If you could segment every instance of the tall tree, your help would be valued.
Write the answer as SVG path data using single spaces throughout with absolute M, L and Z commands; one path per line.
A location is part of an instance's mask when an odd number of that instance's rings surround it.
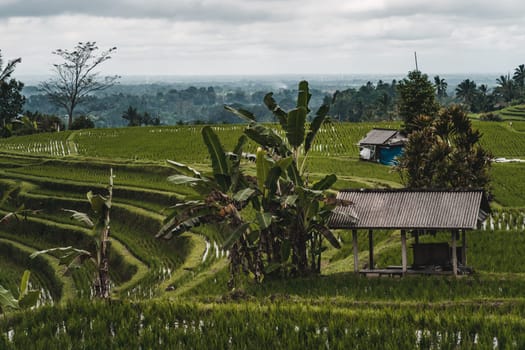
M 485 84 L 481 84 L 478 88 L 477 90 L 476 97 L 473 110 L 475 112 L 485 112 L 489 111 L 493 109 L 493 95 L 489 93 L 489 90 L 487 85 Z
M 52 103 L 66 110 L 68 117 L 68 129 L 73 121 L 73 115 L 75 108 L 85 100 L 92 93 L 106 89 L 117 82 L 119 76 L 106 76 L 102 78 L 96 70 L 100 65 L 110 59 L 112 53 L 116 50 L 116 46 L 97 54 L 98 47 L 95 42 L 79 42 L 73 50 L 63 49 L 58 49 L 52 53 L 62 58 L 65 62 L 53 65 L 55 77 L 40 84 L 40 88 L 45 92 Z
M 409 72 L 407 77 L 400 81 L 397 86 L 398 96 L 398 103 L 399 113 L 404 122 L 403 128 L 409 133 L 418 128 L 416 124 L 416 119 L 422 115 L 434 118 L 439 108 L 435 100 L 435 87 L 429 80 L 428 76 L 417 70 Z
M 525 91 L 525 64 L 521 64 L 516 68 L 515 69 L 513 77 L 514 82 L 515 82 L 519 89 L 522 96 L 522 98 Z
M 440 78 L 438 75 L 434 77 L 434 84 L 436 89 L 436 93 L 438 100 L 438 101 L 442 102 L 444 98 L 448 97 L 447 90 L 448 84 L 445 80 L 444 78 Z
M 504 101 L 505 102 L 510 102 L 515 96 L 515 85 L 514 80 L 510 79 L 510 74 L 506 74 L 508 75 L 502 75 L 496 80 L 498 85 L 496 88 L 496 92 Z
M 480 146 L 481 133 L 473 128 L 466 112 L 460 106 L 452 106 L 440 111 L 438 117 L 429 125 L 411 134 L 397 168 L 406 187 L 417 189 L 440 188 L 462 189 L 471 188 L 481 188 L 488 189 L 489 180 L 490 154 Z
M 477 91 L 476 89 L 477 87 L 475 82 L 468 79 L 463 80 L 456 88 L 456 96 L 470 111 L 471 109 L 476 97 Z
M 8 61 L 5 67 L 2 68 L 3 64 L 3 58 L 2 60 L 1 49 L 0 52 L 0 82 L 2 82 L 8 79 L 14 71 L 15 68 L 17 64 L 21 62 L 21 58 L 18 58 Z
M 0 50 L 0 129 L 0 137 L 6 137 L 11 135 L 12 131 L 12 126 L 11 121 L 21 113 L 25 102 L 25 97 L 21 94 L 24 84 L 16 79 L 9 79 L 17 64 L 21 62 L 21 58 L 10 60 L 3 68 L 3 60 Z

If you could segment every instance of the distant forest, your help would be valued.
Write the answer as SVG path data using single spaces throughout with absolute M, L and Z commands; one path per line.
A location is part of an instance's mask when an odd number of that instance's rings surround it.
M 182 89 L 176 89 L 161 85 L 122 85 L 109 89 L 103 93 L 92 95 L 76 109 L 76 114 L 89 116 L 95 123 L 96 127 L 114 127 L 127 125 L 128 121 L 123 117 L 130 107 L 142 114 L 146 113 L 153 119 L 159 118 L 160 124 L 168 125 L 192 123 L 239 123 L 240 119 L 224 109 L 225 104 L 249 110 L 256 114 L 260 121 L 273 121 L 273 116 L 263 104 L 263 98 L 268 91 L 260 91 L 246 92 L 240 89 L 230 90 L 220 87 L 190 87 Z M 26 97 L 24 109 L 28 111 L 54 115 L 63 115 L 64 111 L 52 104 L 45 95 L 39 93 L 36 87 L 28 87 L 23 90 Z M 274 92 L 274 97 L 283 108 L 290 109 L 295 107 L 296 90 L 280 89 Z M 311 104 L 315 109 L 323 103 L 323 97 L 328 95 L 318 90 L 312 90 L 313 95 Z
M 263 104 L 263 96 L 272 90 L 274 99 L 286 110 L 294 108 L 297 90 L 284 87 L 269 89 L 259 84 L 253 84 L 224 83 L 217 86 L 184 86 L 165 83 L 151 84 L 116 85 L 102 92 L 90 96 L 74 111 L 77 116 L 83 115 L 93 121 L 96 127 L 115 127 L 133 125 L 159 124 L 163 125 L 211 123 L 237 123 L 242 121 L 222 107 L 226 104 L 252 111 L 260 121 L 274 121 L 273 116 Z M 375 83 L 369 81 L 361 86 L 329 91 L 323 88 L 311 90 L 312 96 L 311 106 L 314 111 L 323 103 L 330 103 L 330 116 L 335 120 L 353 122 L 400 119 L 397 109 L 398 92 L 396 79 L 386 83 L 380 80 Z M 521 76 L 505 76 L 495 79 L 496 85 L 490 88 L 485 84 L 478 85 L 470 79 L 463 80 L 455 87 L 449 87 L 446 81 L 438 76 L 429 79 L 435 88 L 436 99 L 442 105 L 457 103 L 463 104 L 468 111 L 475 113 L 489 112 L 510 105 L 524 102 L 523 73 L 523 65 L 521 65 Z M 23 92 L 26 97 L 24 111 L 49 115 L 63 116 L 65 112 L 54 105 L 35 86 L 25 86 Z

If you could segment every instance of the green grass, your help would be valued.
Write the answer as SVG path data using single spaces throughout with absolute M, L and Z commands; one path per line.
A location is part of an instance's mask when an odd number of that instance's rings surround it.
M 504 206 L 511 207 L 525 207 L 525 163 L 505 163 L 501 164 L 493 164 L 491 171 L 491 185 L 494 196 L 494 200 Z
M 501 348 L 521 348 L 525 346 L 524 336 L 525 324 L 521 316 L 525 307 L 523 302 L 503 303 L 496 305 L 481 306 L 476 303 L 455 305 L 439 304 L 434 306 L 422 305 L 371 305 L 366 307 L 325 302 L 312 305 L 290 302 L 271 304 L 244 302 L 240 305 L 232 304 L 167 303 L 163 302 L 135 303 L 122 302 L 85 304 L 76 302 L 63 307 L 46 307 L 34 312 L 25 312 L 12 316 L 9 321 L 0 321 L 0 346 L 5 349 L 33 348 L 38 349 L 79 347 L 84 348 L 106 348 L 110 343 L 113 348 L 210 348 L 218 349 L 275 348 L 291 349 L 344 348 L 387 349 L 432 348 L 438 344 L 442 348 L 493 348 L 495 340 Z M 39 324 L 39 327 L 27 327 L 31 324 Z M 9 331 L 11 340 L 6 336 Z
M 524 156 L 525 152 L 525 136 L 521 133 L 511 130 L 508 122 L 500 122 L 496 123 L 492 122 L 481 122 L 473 121 L 474 127 L 479 129 L 483 135 L 480 143 L 496 157 L 517 157 Z

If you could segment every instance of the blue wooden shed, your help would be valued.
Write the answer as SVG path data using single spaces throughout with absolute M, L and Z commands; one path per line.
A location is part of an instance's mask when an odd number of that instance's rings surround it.
M 407 137 L 402 133 L 397 130 L 374 128 L 362 139 L 359 141 L 360 159 L 370 161 L 378 162 L 385 165 L 394 165 L 396 161 L 396 157 L 400 156 L 403 152 L 405 142 L 407 141 Z

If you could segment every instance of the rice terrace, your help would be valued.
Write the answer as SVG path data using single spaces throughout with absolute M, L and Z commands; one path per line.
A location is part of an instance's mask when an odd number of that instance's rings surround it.
M 16 137 L 0 140 L 1 186 L 3 197 L 2 216 L 23 206 L 24 212 L 0 227 L 1 269 L 0 282 L 7 290 L 16 290 L 22 272 L 28 265 L 32 273 L 31 286 L 41 291 L 37 309 L 17 312 L 0 319 L 2 348 L 138 348 L 178 347 L 199 348 L 252 348 L 264 341 L 265 347 L 292 348 L 308 347 L 411 348 L 491 347 L 522 348 L 525 344 L 524 300 L 525 276 L 522 249 L 525 238 L 524 163 L 494 163 L 492 169 L 492 214 L 479 229 L 467 232 L 469 264 L 476 272 L 458 279 L 450 276 L 364 277 L 354 274 L 351 230 L 337 230 L 340 250 L 325 244 L 320 275 L 289 280 L 271 279 L 259 284 L 245 278 L 234 290 L 228 288 L 228 256 L 205 225 L 167 241 L 155 237 L 165 217 L 165 208 L 183 200 L 190 190 L 187 186 L 175 185 L 165 180 L 175 172 L 164 160 L 168 159 L 187 164 L 201 172 L 210 172 L 210 160 L 201 136 L 202 126 L 159 126 L 155 127 L 79 130 Z M 349 188 L 398 188 L 402 186 L 398 175 L 387 166 L 358 160 L 357 142 L 373 127 L 398 128 L 397 122 L 333 123 L 321 127 L 308 159 L 309 176 L 313 182 L 331 172 L 338 176 L 333 190 Z M 64 208 L 84 212 L 90 209 L 84 193 L 90 190 L 104 194 L 111 167 L 114 173 L 113 202 L 111 209 L 111 304 L 94 300 L 91 282 L 94 266 L 85 264 L 65 274 L 57 252 L 40 255 L 36 261 L 28 257 L 31 252 L 59 246 L 69 246 L 89 250 L 93 240 L 91 231 L 64 212 Z M 484 135 L 483 143 L 496 157 L 525 158 L 525 122 L 474 122 Z M 375 233 L 375 261 L 378 266 L 401 265 L 399 230 L 388 230 Z M 212 125 L 225 149 L 231 149 L 247 125 Z M 359 232 L 358 264 L 362 267 L 368 262 L 368 240 L 365 232 Z M 448 241 L 450 237 L 439 234 L 421 236 L 421 242 Z M 244 158 L 247 171 L 255 173 L 255 165 Z M 256 152 L 255 144 L 248 143 L 247 152 Z

